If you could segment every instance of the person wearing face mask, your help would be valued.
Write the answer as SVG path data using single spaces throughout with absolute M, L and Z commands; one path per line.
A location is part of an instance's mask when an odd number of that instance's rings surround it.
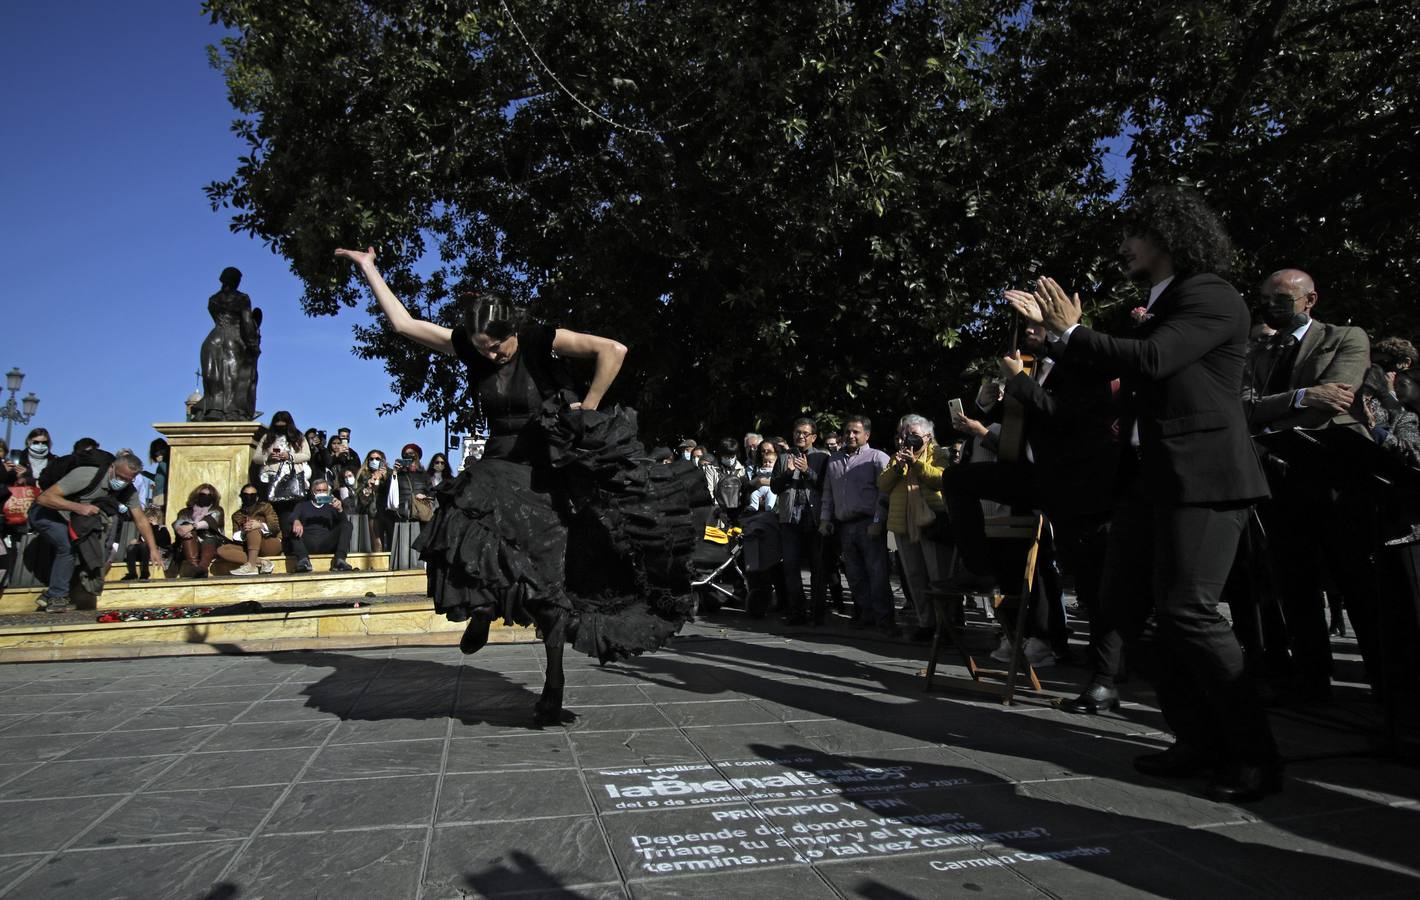
M 393 464 L 381 504 L 381 530 L 391 554 L 390 569 L 410 569 L 420 567 L 420 560 L 411 547 L 421 531 L 416 501 L 423 505 L 430 498 L 427 474 L 422 465 L 422 448 L 411 442 L 402 448 L 400 458 Z
M 1280 577 L 1278 595 L 1285 620 L 1289 657 L 1281 657 L 1282 688 L 1304 702 L 1328 699 L 1333 665 L 1324 585 L 1329 581 L 1347 609 L 1363 643 L 1366 639 L 1366 611 L 1370 606 L 1368 560 L 1370 555 L 1360 523 L 1366 521 L 1365 500 L 1335 480 L 1333 471 L 1315 471 L 1309 465 L 1267 466 L 1273 497 L 1258 510 L 1269 536 L 1268 552 Z M 1297 428 L 1312 430 L 1338 428 L 1369 435 L 1363 386 L 1370 363 L 1370 341 L 1360 328 L 1327 324 L 1312 317 L 1319 295 L 1312 278 L 1299 269 L 1285 269 L 1272 273 L 1260 285 L 1258 310 L 1261 320 L 1275 331 L 1266 342 L 1256 341 L 1250 346 L 1241 395 L 1253 434 Z
M 1249 348 L 1242 387 L 1244 406 L 1252 433 L 1289 428 L 1345 427 L 1360 433 L 1366 433 L 1360 390 L 1370 362 L 1370 342 L 1361 328 L 1324 323 L 1311 316 L 1319 298 L 1316 286 L 1309 274 L 1297 269 L 1285 269 L 1273 273 L 1261 284 L 1258 308 L 1261 321 L 1275 331 L 1267 341 L 1255 341 Z
M 431 492 L 435 490 L 441 485 L 451 480 L 451 475 L 448 461 L 445 453 L 436 453 L 431 457 L 428 467 L 428 486 Z
M 232 515 L 233 539 L 219 546 L 218 556 L 225 561 L 239 564 L 230 574 L 241 576 L 272 573 L 275 564 L 265 558 L 282 553 L 282 530 L 280 517 L 271 503 L 261 499 L 260 488 L 249 482 L 240 491 L 240 508 Z
M 698 448 L 697 442 L 691 438 L 686 438 L 679 443 L 676 448 L 676 454 L 678 458 L 684 461 L 692 461 L 695 455 L 694 451 Z
M 738 460 L 739 444 L 734 438 L 727 438 L 721 440 L 716 448 L 716 454 L 713 462 L 703 467 L 707 488 L 715 504 L 715 515 L 721 527 L 726 527 L 734 522 L 738 515 L 742 502 L 741 493 L 746 480 L 746 469 Z
M 21 455 L 19 464 L 27 470 L 29 477 L 38 483 L 45 469 L 50 463 L 53 457 L 51 452 L 52 442 L 49 432 L 43 428 L 35 428 L 28 433 Z
M 352 524 L 343 511 L 341 502 L 336 498 L 330 482 L 325 479 L 317 479 L 312 483 L 311 496 L 296 507 L 290 526 L 290 545 L 292 553 L 297 559 L 295 570 L 299 574 L 313 571 L 309 553 L 333 553 L 330 571 L 354 571 L 346 560 L 352 538 Z
M 384 553 L 385 542 L 380 525 L 381 499 L 386 495 L 386 485 L 390 474 L 383 451 L 373 450 L 367 454 L 364 464 L 357 474 L 355 509 L 366 519 L 366 538 L 372 553 Z
M 68 612 L 72 607 L 70 601 L 71 585 L 77 567 L 86 587 L 94 593 L 102 589 L 102 573 L 109 559 L 107 536 L 110 524 L 120 506 L 137 504 L 133 482 L 142 469 L 142 460 L 128 451 L 120 451 L 116 456 L 95 450 L 69 458 L 66 470 L 39 495 L 29 513 L 30 525 L 53 550 L 54 559 L 47 578 L 48 586 L 37 601 L 40 608 L 55 613 Z M 148 548 L 151 564 L 161 567 L 162 559 L 152 528 L 146 516 L 135 517 L 135 529 Z
M 210 567 L 217 557 L 219 549 L 226 540 L 224 534 L 225 514 L 220 502 L 218 489 L 210 483 L 203 483 L 194 488 L 187 498 L 187 505 L 179 511 L 174 521 L 174 531 L 184 562 L 178 574 L 199 578 L 208 578 Z

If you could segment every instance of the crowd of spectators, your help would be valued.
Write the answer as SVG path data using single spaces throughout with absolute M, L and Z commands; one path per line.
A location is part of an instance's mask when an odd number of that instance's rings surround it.
M 1039 668 L 1070 654 L 1063 587 L 1073 582 L 1079 617 L 1090 620 L 1089 683 L 1075 710 L 1092 713 L 1117 702 L 1113 684 L 1124 668 L 1120 641 L 1098 598 L 1119 460 L 1137 449 L 1138 435 L 1121 434 L 1117 382 L 1052 357 L 1044 327 L 1027 323 L 1015 352 L 993 362 L 997 371 L 954 410 L 946 433 L 923 414 L 904 414 L 881 441 L 867 415 L 851 415 L 826 428 L 807 416 L 789 423 L 789 437 L 752 433 L 705 442 L 693 437 L 651 452 L 662 463 L 700 467 L 718 528 L 758 520 L 776 529 L 779 564 L 749 579 L 747 611 L 764 617 L 773 601 L 788 624 L 823 624 L 830 608 L 850 613 L 853 626 L 927 641 L 937 627 L 933 594 L 1017 593 L 1019 562 L 984 540 L 983 516 L 1007 510 L 1040 511 L 1049 519 L 1036 598 L 1027 608 L 1025 660 Z M 1285 269 L 1268 277 L 1256 292 L 1255 324 L 1239 398 L 1268 475 L 1272 498 L 1258 505 L 1227 593 L 1249 666 L 1267 681 L 1307 699 L 1328 697 L 1334 670 L 1329 637 L 1355 629 L 1371 682 L 1381 684 L 1397 666 L 1376 598 L 1415 595 L 1408 568 L 1378 550 L 1420 542 L 1420 517 L 1378 505 L 1357 478 L 1344 483 L 1307 465 L 1282 441 L 1287 431 L 1350 432 L 1402 468 L 1420 472 L 1420 355 L 1412 341 L 1392 335 L 1373 342 L 1360 328 L 1327 324 L 1313 317 L 1320 293 L 1306 272 Z M 256 435 L 238 510 L 224 510 L 217 487 L 198 484 L 168 516 L 168 445 L 155 439 L 143 460 L 127 449 L 110 454 L 86 437 L 59 454 L 49 431 L 35 427 L 15 449 L 1 446 L 0 500 L 4 513 L 0 576 L 14 571 L 27 537 L 47 545 L 44 608 L 67 610 L 69 577 L 93 565 L 77 522 L 101 521 L 106 563 L 123 561 L 127 580 L 149 580 L 155 569 L 171 577 L 267 574 L 283 554 L 295 572 L 311 572 L 313 555 L 329 554 L 331 571 L 349 571 L 351 553 L 389 553 L 395 569 L 419 565 L 410 546 L 437 503 L 437 489 L 453 476 L 447 457 L 409 442 L 392 458 L 380 450 L 356 451 L 349 428 L 300 430 L 290 412 L 280 410 Z M 890 578 L 895 572 L 905 603 L 895 604 Z M 1004 637 L 994 656 L 1011 651 Z
M 239 509 L 224 510 L 219 488 L 202 483 L 168 507 L 168 443 L 158 438 L 150 444 L 145 462 L 129 449 L 108 453 L 93 438 L 80 438 L 67 453 L 55 452 L 49 431 L 35 427 L 13 452 L 1 443 L 0 503 L 4 514 L 0 545 L 0 588 L 18 583 L 22 570 L 35 569 L 26 576 L 47 585 L 38 607 L 59 613 L 70 608 L 68 587 L 80 562 L 72 525 L 92 518 L 102 533 L 103 565 L 123 564 L 125 581 L 148 581 L 156 572 L 170 578 L 206 578 L 213 574 L 260 575 L 273 573 L 276 558 L 286 556 L 293 573 L 313 572 L 312 555 L 329 554 L 331 571 L 354 571 L 347 558 L 353 553 L 391 553 L 391 568 L 414 568 L 420 564 L 411 547 L 421 524 L 431 519 L 437 501 L 434 490 L 453 476 L 446 454 L 435 453 L 426 471 L 420 445 L 407 443 L 391 463 L 379 449 L 360 456 L 350 445 L 350 428 L 339 428 L 332 437 L 320 429 L 299 430 L 290 412 L 280 410 L 254 437 L 247 483 L 239 490 Z

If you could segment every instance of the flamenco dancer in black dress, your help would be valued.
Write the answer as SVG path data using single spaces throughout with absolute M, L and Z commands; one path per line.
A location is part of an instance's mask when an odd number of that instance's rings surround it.
M 468 654 L 485 645 L 493 619 L 537 627 L 548 655 L 546 681 L 534 712 L 537 724 L 564 723 L 562 650 L 565 644 L 607 662 L 661 647 L 691 618 L 690 559 L 697 537 L 691 505 L 703 492 L 703 478 L 693 466 L 652 465 L 637 437 L 635 412 L 616 406 L 607 413 L 597 409 L 620 369 L 627 348 L 612 340 L 528 321 L 512 307 L 488 296 L 468 300 L 461 326 L 452 329 L 414 318 L 384 283 L 372 249 L 335 251 L 358 264 L 380 307 L 398 333 L 434 351 L 455 356 L 465 364 L 490 428 L 483 458 L 466 466 L 457 479 L 440 485 L 438 511 L 416 543 L 428 570 L 428 590 L 437 610 L 453 621 L 469 622 L 459 647 Z M 595 360 L 591 385 L 579 395 L 563 360 L 570 356 Z

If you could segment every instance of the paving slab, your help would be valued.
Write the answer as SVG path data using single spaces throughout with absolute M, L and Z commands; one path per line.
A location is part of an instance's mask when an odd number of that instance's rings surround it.
M 1420 855 L 1413 840 L 1420 817 L 1420 776 L 1415 768 L 1365 753 L 1373 739 L 1353 726 L 1377 719 L 1350 693 L 1329 712 L 1278 710 L 1273 716 L 1292 763 L 1281 795 L 1241 807 L 1205 799 L 1202 779 L 1160 780 L 1136 774 L 1131 759 L 1170 743 L 1147 686 L 1132 683 L 1117 715 L 1073 717 L 1036 698 L 1010 708 L 948 687 L 924 692 L 922 646 L 835 630 L 778 629 L 731 618 L 696 626 L 664 652 L 613 665 L 568 659 L 566 703 L 577 717 L 565 726 L 534 727 L 531 712 L 544 678 L 542 651 L 535 646 L 491 645 L 470 658 L 444 646 L 0 666 L 0 814 L 8 824 L 0 859 L 0 897 L 403 898 L 483 897 L 558 898 L 860 897 L 878 900 L 983 894 L 1006 897 L 1413 896 L 1420 894 Z M 1046 680 L 1067 696 L 1084 673 L 1056 666 Z

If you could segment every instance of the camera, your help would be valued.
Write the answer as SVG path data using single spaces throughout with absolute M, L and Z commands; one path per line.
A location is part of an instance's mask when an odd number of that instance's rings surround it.
M 911 449 L 914 453 L 921 450 L 924 445 L 924 439 L 921 435 L 913 433 L 907 433 L 902 440 L 902 444 L 904 448 Z

